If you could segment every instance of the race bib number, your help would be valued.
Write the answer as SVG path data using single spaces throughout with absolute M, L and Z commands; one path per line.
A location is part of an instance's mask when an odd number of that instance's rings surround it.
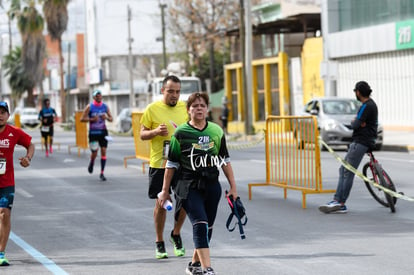
M 164 140 L 163 149 L 163 159 L 168 159 L 169 148 L 170 146 L 170 141 L 166 140 L 165 142 Z
M 97 141 L 93 141 L 88 145 L 90 145 L 90 149 L 93 151 L 94 151 L 98 150 L 99 146 L 99 143 Z
M 49 132 L 50 128 L 49 126 L 42 126 L 41 128 L 41 132 Z
M 5 174 L 6 170 L 6 159 L 2 158 L 0 158 L 0 174 Z

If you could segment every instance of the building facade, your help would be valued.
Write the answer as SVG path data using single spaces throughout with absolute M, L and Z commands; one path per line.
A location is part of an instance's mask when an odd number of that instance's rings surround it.
M 379 108 L 379 119 L 386 129 L 414 130 L 414 110 L 412 106 L 414 99 L 414 1 L 410 0 L 324 0 L 322 11 L 326 18 L 324 34 L 325 61 L 331 65 L 334 70 L 328 73 L 329 77 L 328 86 L 332 87 L 331 91 L 326 90 L 328 94 L 346 97 L 353 97 L 353 88 L 356 81 L 365 80 L 370 84 L 373 91 L 372 96 Z

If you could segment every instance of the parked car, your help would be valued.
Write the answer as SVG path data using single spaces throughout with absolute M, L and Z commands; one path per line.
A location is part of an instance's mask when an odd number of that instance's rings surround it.
M 352 141 L 352 135 L 353 131 L 351 128 L 351 121 L 355 118 L 362 103 L 356 99 L 348 98 L 326 97 L 314 98 L 305 105 L 304 111 L 304 115 L 313 115 L 317 117 L 319 134 L 324 142 L 330 146 L 348 146 Z M 375 150 L 381 150 L 383 142 L 383 128 L 380 124 L 378 127 L 378 137 L 376 142 Z M 313 142 L 306 140 L 302 140 L 302 147 L 304 142 Z M 322 151 L 326 149 L 325 147 L 321 146 Z
M 118 115 L 116 119 L 116 127 L 117 131 L 123 133 L 127 132 L 131 129 L 132 125 L 132 109 L 130 108 L 123 108 Z
M 35 108 L 25 107 L 27 108 L 23 108 L 20 112 L 20 122 L 22 126 L 25 126 L 34 127 L 40 124 L 40 120 L 38 118 L 38 113 L 39 113 L 36 108 Z

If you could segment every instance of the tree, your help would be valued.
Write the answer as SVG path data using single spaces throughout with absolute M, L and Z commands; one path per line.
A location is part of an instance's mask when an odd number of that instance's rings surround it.
M 9 54 L 4 56 L 3 67 L 5 71 L 5 76 L 10 76 L 8 81 L 10 86 L 12 90 L 12 98 L 16 101 L 20 99 L 25 91 L 29 89 L 31 85 L 31 81 L 27 75 L 25 71 L 24 66 L 22 60 L 22 51 L 21 47 L 16 47 L 16 48 L 9 53 Z M 13 102 L 13 106 L 15 106 L 17 102 Z
M 213 80 L 212 81 L 216 83 L 216 90 L 218 91 L 224 88 L 224 60 L 229 60 L 229 52 L 227 51 L 222 52 L 216 51 L 215 51 L 214 55 L 215 63 L 214 61 L 215 66 L 214 70 L 216 73 Z M 208 53 L 204 53 L 200 58 L 200 64 L 199 69 L 196 70 L 197 74 L 201 79 L 205 79 L 210 78 L 210 57 Z M 205 90 L 205 87 L 202 87 L 203 90 Z
M 216 92 L 218 88 L 216 81 L 217 77 L 215 59 L 215 46 L 219 40 L 224 38 L 221 34 L 223 29 L 226 29 L 229 25 L 234 26 L 233 22 L 237 22 L 238 15 L 233 11 L 238 9 L 238 2 L 234 0 L 174 0 L 173 4 L 170 8 L 170 27 L 173 32 L 183 38 L 190 56 L 194 57 L 194 61 L 198 67 L 200 72 L 202 70 L 200 56 L 207 51 L 209 58 L 209 79 L 211 79 L 211 86 L 212 92 Z
M 43 10 L 44 14 L 47 24 L 47 29 L 52 39 L 58 42 L 59 59 L 60 69 L 60 90 L 61 108 L 62 112 L 61 116 L 63 122 L 66 122 L 66 95 L 64 89 L 64 74 L 63 65 L 62 42 L 61 38 L 63 33 L 67 29 L 68 17 L 68 13 L 67 6 L 70 0 L 43 0 Z
M 43 63 L 45 56 L 45 49 L 46 43 L 43 34 L 44 24 L 43 17 L 38 12 L 35 6 L 35 0 L 30 0 L 24 1 L 28 4 L 21 9 L 21 4 L 20 0 L 12 0 L 12 1 L 9 13 L 12 19 L 17 18 L 17 25 L 22 38 L 22 46 L 21 55 L 23 67 L 23 72 L 30 82 L 27 88 L 28 97 L 27 98 L 27 106 L 35 107 L 35 103 L 33 93 L 35 87 L 43 78 Z

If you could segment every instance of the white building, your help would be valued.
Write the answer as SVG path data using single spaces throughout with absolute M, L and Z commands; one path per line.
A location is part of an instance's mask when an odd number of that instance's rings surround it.
M 325 56 L 337 69 L 337 74 L 332 77 L 325 90 L 328 94 L 347 97 L 353 97 L 353 87 L 357 81 L 364 80 L 368 82 L 373 90 L 372 97 L 379 107 L 379 121 L 387 128 L 410 130 L 414 130 L 414 110 L 413 106 L 414 100 L 414 1 L 398 0 L 393 1 L 379 0 L 374 1 L 366 0 L 324 0 L 322 15 L 326 20 L 323 24 Z

